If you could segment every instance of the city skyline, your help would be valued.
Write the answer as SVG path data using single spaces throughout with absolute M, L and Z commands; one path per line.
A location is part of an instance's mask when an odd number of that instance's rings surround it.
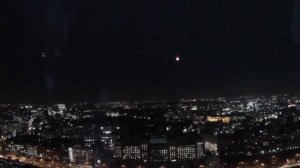
M 184 167 L 193 168 L 250 168 L 279 167 L 284 168 L 300 165 L 300 95 L 273 95 L 271 96 L 243 96 L 228 98 L 190 99 L 174 101 L 150 101 L 128 102 L 49 104 L 0 104 L 0 165 L 18 165 L 22 167 L 31 165 L 41 167 L 64 168 L 122 168 L 129 167 L 150 168 L 155 167 L 180 168 Z

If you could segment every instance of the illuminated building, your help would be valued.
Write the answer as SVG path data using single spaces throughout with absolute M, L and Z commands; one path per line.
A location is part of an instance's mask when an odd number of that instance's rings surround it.
M 145 163 L 146 162 L 148 161 L 148 144 L 145 143 L 141 145 L 141 157 Z
M 169 145 L 169 158 L 171 162 L 182 161 L 187 161 L 203 159 L 204 157 L 204 143 L 201 141 L 194 143 L 188 143 L 183 144 L 181 143 Z
M 8 138 L 15 137 L 17 133 L 21 131 L 23 127 L 23 124 L 17 121 L 12 120 L 12 121 L 7 120 L 5 121 L 1 121 L 0 125 L 0 129 L 2 133 L 3 136 L 4 134 L 4 137 Z
M 68 148 L 68 150 L 69 158 L 70 162 L 75 162 L 74 153 L 73 148 Z
M 118 159 L 122 158 L 122 146 L 118 145 L 116 145 L 114 149 L 114 157 Z
M 89 147 L 93 146 L 96 142 L 96 138 L 92 136 L 87 136 L 83 138 L 84 144 L 85 146 Z
M 177 148 L 177 153 L 178 157 L 177 155 L 178 160 L 185 160 L 196 159 L 196 146 L 194 145 L 179 145 Z
M 206 151 L 213 152 L 211 153 L 217 154 L 218 151 L 217 138 L 216 136 L 208 135 L 203 135 L 204 141 L 204 147 Z
M 177 155 L 176 146 L 175 145 L 171 145 L 169 148 L 169 158 L 171 162 L 176 162 L 177 161 L 176 158 L 177 160 Z
M 119 117 L 120 115 L 120 113 L 118 112 L 108 112 L 107 111 L 106 116 L 111 117 Z
M 114 142 L 115 138 L 114 136 L 110 134 L 105 134 L 105 132 L 102 136 L 101 134 L 100 141 L 105 145 L 105 149 L 112 150 L 113 150 L 114 146 Z
M 35 146 L 27 146 L 26 149 L 26 154 L 29 156 L 37 157 L 38 155 L 37 147 Z
M 25 147 L 23 144 L 14 144 L 10 146 L 12 147 L 10 148 L 9 149 L 9 150 L 14 152 L 18 152 L 22 153 L 24 151 Z
M 119 143 L 115 145 L 114 152 L 114 157 L 119 160 L 133 160 L 143 162 L 145 163 L 149 161 L 151 163 L 156 163 L 177 162 L 198 161 L 204 158 L 204 144 L 203 140 L 194 140 L 199 137 L 192 135 L 188 134 L 184 134 L 184 136 L 178 136 L 178 138 L 173 141 L 167 141 L 167 138 L 165 136 L 159 137 L 152 137 L 149 141 L 149 143 L 140 143 L 138 142 L 129 144 L 123 144 Z
M 136 145 L 125 145 L 123 149 L 123 159 L 126 160 L 137 160 L 141 159 L 141 153 L 140 146 Z
M 64 111 L 66 111 L 66 105 L 64 104 L 59 104 L 57 105 L 58 109 L 58 113 L 62 115 L 64 115 Z
M 203 141 L 199 142 L 197 142 L 196 145 L 196 155 L 197 159 L 201 159 L 204 158 L 205 154 L 204 153 L 204 148 L 205 150 Z
M 219 122 L 228 123 L 232 120 L 231 119 L 230 117 L 226 117 L 216 116 L 217 117 L 213 116 L 207 116 L 207 121 L 210 122 Z
M 148 160 L 148 144 L 144 143 L 141 144 L 137 143 L 117 143 L 114 148 L 114 156 L 116 159 L 129 160 L 142 160 L 145 162 L 149 161 Z
M 92 160 L 93 156 L 93 150 L 89 148 L 82 147 L 77 145 L 77 146 L 72 147 L 68 148 L 68 152 L 69 158 L 70 163 L 82 163 L 80 164 L 84 163 L 89 162 Z
M 150 159 L 148 159 L 152 162 L 164 162 L 168 161 L 168 146 L 167 142 L 166 137 L 162 137 L 164 138 L 154 138 L 150 139 L 149 150 Z

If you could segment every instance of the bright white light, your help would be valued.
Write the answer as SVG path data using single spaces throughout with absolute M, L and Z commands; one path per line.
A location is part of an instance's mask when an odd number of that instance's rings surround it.
M 175 59 L 178 63 L 180 61 L 180 57 L 178 56 L 177 55 Z

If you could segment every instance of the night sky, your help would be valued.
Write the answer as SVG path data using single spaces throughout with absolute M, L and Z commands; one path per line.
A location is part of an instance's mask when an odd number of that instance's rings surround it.
M 192 1 L 188 0 L 164 1 L 160 0 L 134 1 L 122 0 L 118 1 L 108 0 L 1 0 L 0 15 L 0 38 L 1 52 L 0 65 L 0 100 L 4 102 L 94 101 L 125 100 L 193 98 L 217 96 L 227 96 L 245 94 L 264 94 L 300 91 L 300 59 L 298 53 L 298 38 L 300 34 L 300 7 L 295 7 L 295 2 L 291 0 L 258 0 L 244 1 L 222 0 L 202 0 Z M 180 61 L 176 61 L 176 57 L 180 57 Z

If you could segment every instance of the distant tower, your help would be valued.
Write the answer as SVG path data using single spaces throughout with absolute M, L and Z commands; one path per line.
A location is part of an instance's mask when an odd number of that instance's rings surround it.
M 74 155 L 74 151 L 73 148 L 70 147 L 69 149 L 68 147 L 69 159 L 71 163 L 75 161 Z
M 64 111 L 66 111 L 66 105 L 64 104 L 59 104 L 57 105 L 58 109 L 58 113 L 63 116 L 64 115 Z

